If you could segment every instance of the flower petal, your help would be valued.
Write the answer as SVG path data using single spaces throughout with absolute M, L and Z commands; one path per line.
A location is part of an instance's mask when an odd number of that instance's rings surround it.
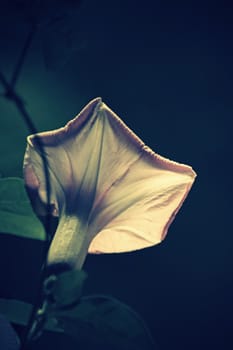
M 156 154 L 141 141 L 98 97 L 89 103 L 76 118 L 71 121 L 63 128 L 38 134 L 42 142 L 48 161 L 51 185 L 51 203 L 54 208 L 53 214 L 61 217 L 65 215 L 71 217 L 76 216 L 87 228 L 88 242 L 92 241 L 89 247 L 89 253 L 129 251 L 146 247 L 160 242 L 165 236 L 168 228 L 182 204 L 191 187 L 196 175 L 191 167 L 168 160 Z M 45 181 L 41 157 L 35 141 L 35 135 L 29 136 L 24 165 L 25 182 L 35 210 L 38 214 L 43 214 L 43 205 L 46 201 Z M 76 240 L 71 235 L 72 243 Z M 78 237 L 78 232 L 73 233 Z
M 144 158 L 142 157 L 132 165 L 124 178 L 112 187 L 106 195 L 104 199 L 93 213 L 93 218 L 90 225 L 90 229 L 100 233 L 93 240 L 89 248 L 89 253 L 95 253 L 100 252 L 104 253 L 123 252 L 140 249 L 156 244 L 165 238 L 168 228 L 182 204 L 190 189 L 194 178 L 192 170 L 188 166 L 174 164 L 160 158 L 157 163 L 156 157 L 151 163 L 145 153 Z

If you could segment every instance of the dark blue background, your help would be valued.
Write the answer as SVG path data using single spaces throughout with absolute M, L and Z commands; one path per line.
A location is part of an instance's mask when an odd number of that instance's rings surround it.
M 75 16 L 73 32 L 75 39 L 74 51 L 66 47 L 52 26 L 45 28 L 36 36 L 26 60 L 16 89 L 27 103 L 28 109 L 39 131 L 58 128 L 75 116 L 90 99 L 99 96 L 156 152 L 171 159 L 192 165 L 198 176 L 192 190 L 185 203 L 169 230 L 166 240 L 161 244 L 152 248 L 129 254 L 89 256 L 84 266 L 89 275 L 85 293 L 99 293 L 109 294 L 129 304 L 144 317 L 162 350 L 202 350 L 211 349 L 232 350 L 233 310 L 232 294 L 233 290 L 232 185 L 233 40 L 233 5 L 231 1 L 132 1 L 83 0 Z M 2 236 L 0 242 L 1 296 L 16 297 L 29 301 L 33 301 L 41 257 L 41 243 Z M 0 170 L 1 176 L 22 176 L 22 162 L 27 130 L 12 103 L 1 98 L 0 105 Z M 1 1 L 0 42 L 0 70 L 9 77 L 28 30 L 27 18 L 30 7 L 26 1 L 18 1 L 19 7 L 11 6 L 12 2 Z M 52 58 L 44 48 L 48 36 L 51 36 Z M 62 9 L 67 9 L 68 5 L 63 5 Z

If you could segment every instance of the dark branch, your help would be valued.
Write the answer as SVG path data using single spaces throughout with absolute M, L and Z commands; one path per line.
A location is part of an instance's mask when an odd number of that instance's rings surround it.
M 39 286 L 39 290 L 36 301 L 35 301 L 31 315 L 25 332 L 25 336 L 22 342 L 21 350 L 27 350 L 30 340 L 29 338 L 31 333 L 32 328 L 34 324 L 37 311 L 41 305 L 42 295 L 42 289 L 45 273 L 45 263 L 48 250 L 51 239 L 51 216 L 50 203 L 51 191 L 49 171 L 48 162 L 44 150 L 43 143 L 38 135 L 35 140 L 36 143 L 41 155 L 44 174 L 45 174 L 46 198 L 46 212 L 47 214 L 45 222 L 46 242 L 44 256 L 44 264 L 42 267 Z M 5 90 L 4 96 L 15 104 L 29 130 L 30 133 L 35 134 L 38 132 L 32 121 L 31 118 L 26 109 L 23 100 L 16 93 L 12 87 L 12 85 L 8 83 L 4 75 L 0 71 L 0 81 L 3 86 Z M 19 75 L 19 69 L 17 76 Z
M 4 87 L 5 88 L 5 92 L 4 96 L 8 99 L 13 101 L 15 104 L 29 130 L 30 133 L 35 134 L 37 133 L 37 130 L 30 117 L 26 109 L 22 99 L 16 94 L 14 90 L 11 86 L 7 81 L 3 74 L 0 71 L 0 81 Z M 35 140 L 41 155 L 43 167 L 43 170 L 45 175 L 45 179 L 47 198 L 46 197 L 47 206 L 46 210 L 48 219 L 45 225 L 45 228 L 47 237 L 47 241 L 50 241 L 50 231 L 51 233 L 50 226 L 50 206 L 51 188 L 49 178 L 49 174 L 48 163 L 42 142 L 39 136 L 37 136 Z

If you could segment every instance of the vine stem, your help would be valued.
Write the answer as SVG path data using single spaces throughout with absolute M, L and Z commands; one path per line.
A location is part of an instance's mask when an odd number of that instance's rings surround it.
M 2 72 L 0 72 L 0 81 L 5 88 L 5 92 L 4 96 L 8 99 L 12 100 L 15 104 L 22 117 L 30 132 L 30 133 L 35 134 L 37 133 L 37 129 L 33 123 L 31 118 L 27 111 L 23 101 L 15 92 L 11 85 L 7 81 Z M 35 139 L 36 142 L 41 155 L 43 166 L 43 170 L 45 175 L 46 191 L 47 195 L 46 202 L 47 202 L 46 209 L 48 219 L 50 219 L 50 204 L 51 188 L 49 178 L 49 174 L 48 163 L 46 155 L 44 151 L 43 143 L 38 135 Z M 45 228 L 47 239 L 45 240 L 50 241 L 51 237 L 50 236 L 51 229 L 50 228 L 50 220 L 46 220 Z
M 43 263 L 40 274 L 38 293 L 26 328 L 24 336 L 21 343 L 21 350 L 27 350 L 30 343 L 30 338 L 31 330 L 35 322 L 37 312 L 41 305 L 43 293 L 43 284 L 45 276 L 45 263 L 48 252 L 49 247 L 51 240 L 51 211 L 50 204 L 51 191 L 49 171 L 48 161 L 44 150 L 43 143 L 38 135 L 35 139 L 42 158 L 43 169 L 45 176 L 46 198 L 46 213 L 47 213 L 44 224 L 45 228 L 46 238 Z M 15 92 L 14 88 L 19 78 L 20 74 L 28 52 L 34 37 L 37 29 L 37 25 L 33 24 L 29 33 L 28 34 L 12 75 L 12 77 L 9 83 L 2 72 L 0 70 L 0 82 L 4 88 L 3 96 L 13 102 L 18 110 L 31 135 L 32 134 L 37 134 L 37 130 L 29 114 L 21 97 Z
M 50 243 L 51 239 L 51 225 L 50 200 L 50 192 L 51 194 L 49 171 L 48 166 L 48 162 L 46 157 L 40 137 L 37 137 L 35 140 L 41 155 L 45 177 L 47 198 L 46 199 L 47 202 L 46 209 L 47 214 L 45 224 L 46 240 L 44 256 L 44 263 L 47 256 Z M 5 88 L 5 92 L 4 96 L 14 102 L 14 103 L 21 115 L 30 132 L 31 133 L 36 134 L 37 132 L 36 128 L 33 123 L 30 116 L 27 111 L 24 104 L 22 99 L 18 96 L 12 87 L 7 81 L 5 77 L 1 71 L 0 74 L 0 81 Z M 22 342 L 21 350 L 26 350 L 28 346 L 30 339 L 28 339 L 28 334 L 30 334 L 31 327 L 33 326 L 36 314 L 40 306 L 42 297 L 42 291 L 43 283 L 45 275 L 45 262 L 42 267 L 40 275 L 39 290 L 36 300 L 34 304 L 32 312 L 29 319 L 28 325 L 27 325 L 24 338 Z

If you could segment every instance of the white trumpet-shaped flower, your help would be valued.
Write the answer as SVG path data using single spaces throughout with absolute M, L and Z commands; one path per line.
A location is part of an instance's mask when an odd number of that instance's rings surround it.
M 48 265 L 58 266 L 67 263 L 72 267 L 81 268 L 87 253 L 111 253 L 133 251 L 154 245 L 163 240 L 171 223 L 189 191 L 196 175 L 191 167 L 168 160 L 155 153 L 149 148 L 123 123 L 121 119 L 103 103 L 101 99 L 97 98 L 90 102 L 75 119 L 71 120 L 64 128 L 29 136 L 24 163 L 24 174 L 26 186 L 35 212 L 39 215 L 45 214 L 46 194 L 46 183 L 40 151 L 37 146 L 36 137 L 40 139 L 47 158 L 51 188 L 51 204 L 53 208 L 53 215 L 59 217 L 59 224 L 48 253 Z

